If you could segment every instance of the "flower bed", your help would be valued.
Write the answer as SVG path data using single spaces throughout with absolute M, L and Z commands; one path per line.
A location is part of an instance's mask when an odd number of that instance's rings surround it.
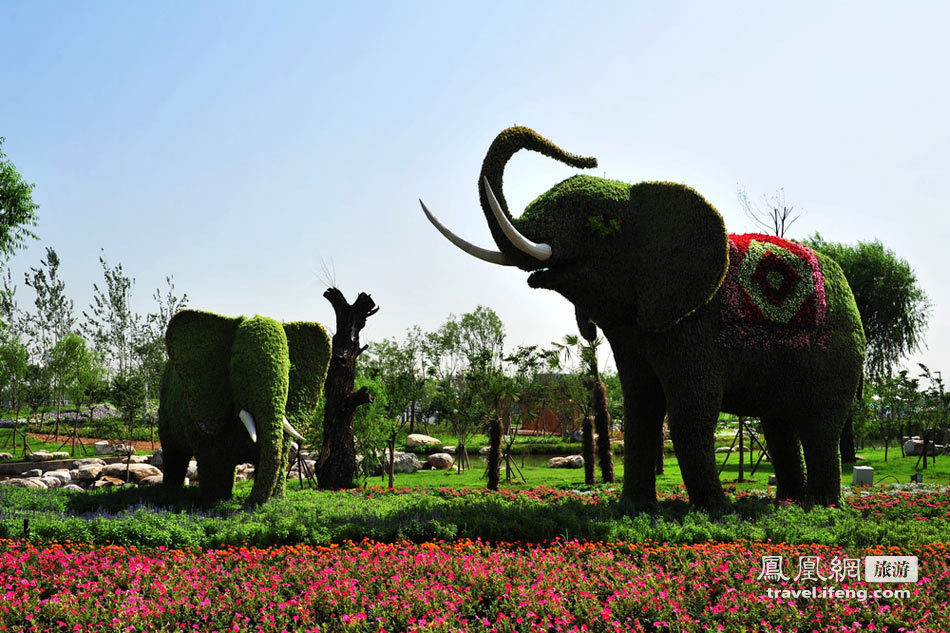
M 131 631 L 135 630 L 266 631 L 447 631 L 470 630 L 499 631 L 706 631 L 854 631 L 859 630 L 950 631 L 950 546 L 945 544 L 900 548 L 849 549 L 830 546 L 738 542 L 681 546 L 560 541 L 539 545 L 497 544 L 463 540 L 455 543 L 389 544 L 370 542 L 323 547 L 293 546 L 265 549 L 236 547 L 214 550 L 147 550 L 112 546 L 98 547 L 70 544 L 39 547 L 15 541 L 0 541 L 0 630 Z M 819 556 L 826 564 L 834 558 L 885 554 L 918 555 L 921 573 L 908 598 L 794 600 L 769 597 L 768 588 L 780 589 L 782 584 L 759 580 L 763 556 L 782 556 L 789 564 L 800 556 Z M 899 586 L 835 580 L 822 583 L 841 589 L 869 590 Z M 788 580 L 786 588 L 807 588 L 814 583 Z

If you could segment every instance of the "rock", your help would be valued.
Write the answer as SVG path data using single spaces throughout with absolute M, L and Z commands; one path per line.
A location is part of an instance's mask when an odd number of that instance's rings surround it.
M 0 481 L 0 485 L 36 489 L 43 489 L 47 488 L 46 484 L 39 478 L 14 478 Z
M 132 464 L 148 464 L 150 460 L 150 456 L 144 455 L 130 455 L 128 458 Z
M 94 482 L 93 487 L 99 489 L 97 488 L 115 487 L 122 486 L 125 482 L 121 479 L 109 476 L 106 476 L 99 479 Z
M 42 477 L 44 471 L 38 468 L 36 469 L 31 469 L 26 471 L 21 474 L 21 477 L 25 478 L 29 478 Z
M 41 477 L 41 481 L 45 484 L 47 488 L 58 488 L 62 486 L 63 482 L 58 478 L 50 476 Z
M 109 455 L 114 452 L 113 448 L 110 442 L 106 441 L 98 441 L 94 443 L 94 451 L 96 455 Z
M 255 468 L 253 464 L 249 463 L 239 464 L 236 468 L 236 473 L 242 475 L 249 476 L 254 473 Z
M 83 492 L 84 490 L 83 488 L 75 484 L 68 484 L 64 486 L 63 485 L 62 490 L 67 491 L 78 491 Z
M 5 461 L 9 461 L 13 460 L 13 455 L 10 453 L 9 453 L 4 452 L 0 453 L 0 462 Z
M 234 481 L 243 481 L 247 480 L 247 476 L 243 474 L 239 473 L 236 473 L 234 477 Z
M 572 442 L 578 443 L 583 442 L 583 429 L 577 429 L 572 432 L 570 438 Z
M 101 473 L 104 467 L 103 465 L 95 464 L 88 464 L 80 466 L 78 469 L 71 470 L 70 473 L 73 480 L 84 482 L 90 482 L 96 480 Z
M 134 454 L 134 447 L 121 444 L 117 444 L 113 446 L 113 453 L 119 455 L 125 456 Z
M 194 481 L 199 479 L 197 462 L 194 460 L 190 460 L 186 473 L 186 477 L 190 480 Z
M 159 485 L 163 483 L 163 477 L 162 473 L 157 475 L 153 475 L 147 476 L 138 481 L 139 485 L 144 486 L 148 486 Z
M 128 469 L 129 481 L 138 482 L 147 477 L 161 475 L 161 471 L 153 465 L 141 463 L 137 464 L 133 463 L 128 465 L 121 461 L 120 463 L 110 464 L 103 468 L 102 474 L 108 477 L 112 477 L 124 482 L 126 481 L 126 473 Z
M 423 464 L 419 460 L 414 454 L 396 451 L 393 457 L 393 472 L 396 474 L 407 474 L 414 473 L 421 469 Z
M 60 460 L 69 459 L 71 456 L 69 452 L 63 451 L 58 451 L 51 454 L 54 460 Z
M 435 446 L 441 446 L 442 444 L 440 439 L 422 434 L 411 434 L 407 436 L 405 444 L 407 448 L 413 448 Z
M 38 451 L 27 456 L 28 461 L 33 462 L 40 462 L 49 461 L 53 460 L 53 455 L 46 451 Z
M 436 453 L 428 456 L 427 462 L 434 470 L 446 470 L 451 468 L 454 464 L 454 458 L 448 453 L 443 452 L 441 453 Z
M 46 474 L 47 477 L 53 477 L 59 479 L 62 484 L 67 484 L 71 482 L 72 478 L 69 470 L 65 469 L 56 469 L 58 470 L 47 471 Z
M 159 447 L 151 457 L 148 462 L 148 463 L 159 468 L 163 468 L 163 450 Z
M 488 456 L 491 451 L 491 447 L 489 446 L 485 446 L 480 449 L 479 448 L 478 454 L 481 456 Z
M 719 454 L 730 453 L 732 452 L 732 448 L 731 450 L 730 447 L 723 446 L 715 449 L 715 453 Z
M 904 443 L 903 447 L 905 455 L 912 456 L 920 456 L 923 452 L 924 441 L 916 438 L 911 438 Z M 932 456 L 937 454 L 941 454 L 944 450 L 944 446 L 930 442 L 928 442 L 927 456 Z
M 456 453 L 456 446 L 448 445 L 442 447 L 442 452 L 451 455 L 455 455 Z
M 583 468 L 584 464 L 583 456 L 579 455 L 572 455 L 565 457 L 554 457 L 548 460 L 547 465 L 548 468 Z
M 77 469 L 85 465 L 98 465 L 103 466 L 107 463 L 103 459 L 97 458 L 82 458 L 84 459 L 79 459 L 72 462 L 71 469 Z

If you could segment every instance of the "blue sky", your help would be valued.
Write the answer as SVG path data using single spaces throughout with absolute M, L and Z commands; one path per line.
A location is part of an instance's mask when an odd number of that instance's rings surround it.
M 135 308 L 150 311 L 152 291 L 170 274 L 194 306 L 218 312 L 333 322 L 322 272 L 327 266 L 346 295 L 369 291 L 382 308 L 364 330 L 369 340 L 400 335 L 414 323 L 429 329 L 482 303 L 497 310 L 507 327 L 508 345 L 546 343 L 574 330 L 573 310 L 561 296 L 527 288 L 524 273 L 481 263 L 460 253 L 430 227 L 417 207 L 419 196 L 457 233 L 486 247 L 492 242 L 477 205 L 476 179 L 483 155 L 496 133 L 512 124 L 528 125 L 572 152 L 598 156 L 597 174 L 628 181 L 673 180 L 692 185 L 719 209 L 732 233 L 753 230 L 735 195 L 739 183 L 756 199 L 783 186 L 788 201 L 807 211 L 788 236 L 799 238 L 819 230 L 827 239 L 848 242 L 877 238 L 910 261 L 934 305 L 926 351 L 910 358 L 950 372 L 950 338 L 943 327 L 950 309 L 946 239 L 950 234 L 950 106 L 945 29 L 950 10 L 937 3 L 712 3 L 440 2 L 124 3 L 6 2 L 0 5 L 0 129 L 5 151 L 36 189 L 42 238 L 11 260 L 21 306 L 32 299 L 21 278 L 51 245 L 61 256 L 68 292 L 83 310 L 101 278 L 99 251 L 136 278 Z M 506 173 L 506 195 L 516 209 L 573 172 L 540 156 L 518 154 Z

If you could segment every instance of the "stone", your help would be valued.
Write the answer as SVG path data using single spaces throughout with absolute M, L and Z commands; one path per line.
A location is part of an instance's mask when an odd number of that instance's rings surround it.
M 481 456 L 488 456 L 491 451 L 491 447 L 489 446 L 485 446 L 480 449 L 479 448 L 478 454 Z
M 71 482 L 72 478 L 69 470 L 65 469 L 59 469 L 55 470 L 48 471 L 44 474 L 49 477 L 54 477 L 60 480 L 63 484 L 67 484 Z
M 83 492 L 84 490 L 83 488 L 75 484 L 68 484 L 64 486 L 63 485 L 62 490 L 67 491 L 71 491 L 75 492 L 76 491 Z
M 70 473 L 73 480 L 84 482 L 90 482 L 96 480 L 101 473 L 104 467 L 103 465 L 95 464 L 88 464 L 80 466 L 78 469 L 71 470 Z
M 113 477 L 122 481 L 126 481 L 126 474 L 128 470 L 129 481 L 138 482 L 147 477 L 161 475 L 161 471 L 157 468 L 149 464 L 127 464 L 121 461 L 120 463 L 110 464 L 103 468 L 102 474 L 108 477 Z
M 114 454 L 125 456 L 129 455 L 134 454 L 135 450 L 134 447 L 121 444 L 117 444 L 113 446 L 113 450 Z
M 163 483 L 163 477 L 162 473 L 157 475 L 153 475 L 147 476 L 138 481 L 139 485 L 144 486 L 148 486 L 159 485 Z
M 732 449 L 731 448 L 726 446 L 722 446 L 715 449 L 715 453 L 720 454 L 731 453 Z
M 436 453 L 428 456 L 427 462 L 434 470 L 446 470 L 451 468 L 454 464 L 454 458 L 450 454 L 442 452 L 444 453 Z
M 4 452 L 0 452 L 0 462 L 5 461 L 12 461 L 14 456 L 10 453 Z
M 103 459 L 99 458 L 82 458 L 84 459 L 79 459 L 72 462 L 71 469 L 77 469 L 85 465 L 98 465 L 103 466 L 107 463 Z
M 923 453 L 924 441 L 915 437 L 905 441 L 903 447 L 905 455 L 912 456 L 918 456 Z M 944 451 L 944 446 L 930 442 L 928 442 L 927 455 L 932 456 L 940 454 Z
M 113 448 L 110 442 L 102 440 L 104 441 L 98 441 L 94 443 L 94 451 L 96 455 L 109 455 L 114 452 Z
M 396 451 L 393 457 L 393 472 L 396 474 L 409 474 L 417 472 L 424 465 L 414 454 Z
M 236 468 L 236 473 L 246 476 L 249 476 L 253 474 L 255 469 L 254 465 L 250 463 L 243 464 L 239 464 Z
M 234 481 L 243 481 L 247 480 L 247 476 L 243 474 L 239 473 L 236 473 L 234 477 Z
M 560 457 L 553 457 L 548 460 L 547 465 L 548 468 L 583 468 L 584 464 L 583 456 L 579 455 L 570 455 L 572 456 Z
M 47 487 L 41 479 L 37 478 L 14 478 L 0 481 L 0 485 L 36 489 L 46 489 Z
M 38 451 L 27 456 L 28 461 L 33 462 L 40 462 L 49 461 L 53 460 L 53 455 L 46 451 Z
M 69 452 L 63 451 L 58 451 L 51 454 L 54 460 L 60 460 L 69 459 L 71 456 Z
M 148 464 L 150 461 L 150 456 L 144 455 L 132 455 L 128 457 L 129 461 L 133 464 Z
M 194 460 L 190 460 L 186 473 L 186 477 L 190 480 L 195 481 L 199 479 L 197 462 Z
M 63 482 L 58 478 L 49 476 L 45 476 L 40 478 L 46 486 L 48 488 L 58 488 L 62 486 Z
M 441 446 L 442 444 L 440 439 L 422 434 L 411 434 L 407 436 L 405 444 L 407 448 L 413 448 L 435 446 Z
M 36 469 L 31 469 L 26 471 L 21 474 L 21 477 L 26 478 L 42 477 L 44 471 L 38 468 Z
M 125 482 L 121 479 L 109 476 L 105 476 L 95 481 L 93 485 L 94 488 L 98 488 L 115 487 L 122 486 Z
M 159 468 L 163 468 L 163 450 L 159 447 L 151 457 L 148 462 L 148 463 Z
M 442 452 L 451 455 L 455 455 L 456 453 L 456 446 L 448 445 L 442 447 Z

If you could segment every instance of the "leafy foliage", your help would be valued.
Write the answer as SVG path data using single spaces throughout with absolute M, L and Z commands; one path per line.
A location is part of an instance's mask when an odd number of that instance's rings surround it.
M 32 200 L 32 193 L 35 185 L 27 183 L 11 161 L 7 160 L 2 148 L 5 139 L 0 136 L 0 256 L 7 258 L 25 245 L 27 239 L 37 237 L 28 227 L 35 227 L 37 222 L 36 211 L 40 206 Z

